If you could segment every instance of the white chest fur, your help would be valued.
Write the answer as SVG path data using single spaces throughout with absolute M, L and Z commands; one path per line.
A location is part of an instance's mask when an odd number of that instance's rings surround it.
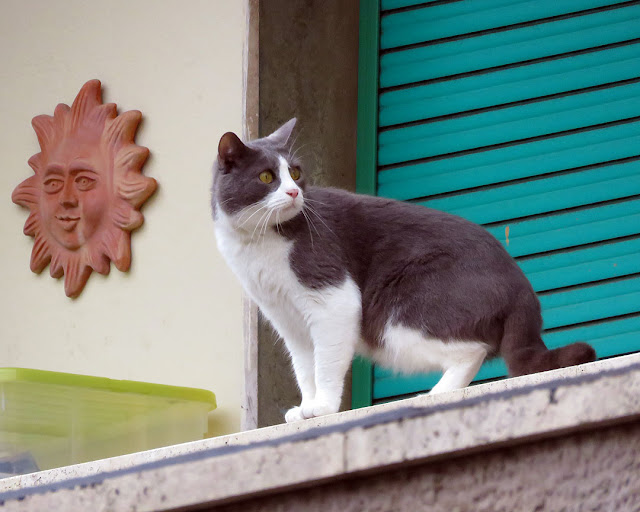
M 270 231 L 260 236 L 252 237 L 236 231 L 227 226 L 223 218 L 216 225 L 216 237 L 219 250 L 232 270 L 241 282 L 245 290 L 259 306 L 269 308 L 276 306 L 295 309 L 294 305 L 304 289 L 291 269 L 289 262 L 289 254 L 293 243 L 285 239 L 276 233 Z

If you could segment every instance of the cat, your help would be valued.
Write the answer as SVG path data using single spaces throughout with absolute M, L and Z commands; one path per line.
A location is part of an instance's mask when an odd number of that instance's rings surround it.
M 482 227 L 460 217 L 417 205 L 310 185 L 300 163 L 292 151 L 291 134 L 297 120 L 293 118 L 270 135 L 245 144 L 231 131 L 221 137 L 213 170 L 212 206 L 218 249 L 247 292 L 284 340 L 302 396 L 301 404 L 286 411 L 285 420 L 291 422 L 337 412 L 340 406 L 344 377 L 356 352 L 386 366 L 405 373 L 441 370 L 444 374 L 430 393 L 438 393 L 468 386 L 486 357 L 503 356 L 511 377 L 593 361 L 596 353 L 590 345 L 581 342 L 549 351 L 541 339 L 542 320 L 539 301 L 525 275 L 499 242 Z

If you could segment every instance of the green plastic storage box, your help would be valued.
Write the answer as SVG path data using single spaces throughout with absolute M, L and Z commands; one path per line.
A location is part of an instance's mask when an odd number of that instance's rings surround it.
M 216 407 L 215 395 L 207 390 L 110 379 L 46 371 L 15 368 L 0 368 L 0 477 L 58 467 L 201 439 L 207 433 L 207 413 Z

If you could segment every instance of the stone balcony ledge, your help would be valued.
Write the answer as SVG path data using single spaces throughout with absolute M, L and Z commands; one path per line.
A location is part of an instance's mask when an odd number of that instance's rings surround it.
M 347 480 L 355 485 L 383 473 L 402 488 L 410 477 L 393 480 L 393 476 L 410 467 L 413 475 L 421 474 L 416 468 L 426 468 L 422 482 L 434 471 L 435 464 L 519 446 L 617 427 L 624 428 L 624 444 L 632 459 L 616 458 L 631 473 L 618 484 L 617 498 L 640 503 L 640 353 L 569 368 L 478 385 L 441 395 L 423 396 L 291 424 L 287 424 L 0 480 L 0 511 L 60 510 L 123 511 L 207 510 L 224 505 L 229 510 L 260 510 L 256 500 L 297 499 L 296 494 L 307 492 L 303 502 L 281 510 L 404 510 L 390 505 L 377 509 L 375 505 L 376 494 L 382 492 L 382 483 L 360 486 L 360 496 L 347 495 L 352 492 L 337 486 Z M 361 508 L 351 508 L 330 501 L 329 496 L 360 504 Z M 322 485 L 326 492 L 313 498 L 307 491 Z M 614 452 L 604 440 L 599 445 L 611 458 Z M 525 461 L 525 456 L 516 456 L 509 464 Z M 540 496 L 549 491 L 541 482 Z M 487 483 L 474 480 L 479 489 Z M 561 485 L 548 484 L 557 492 Z M 480 462 L 469 462 L 468 470 Z M 582 499 L 601 499 L 590 495 Z M 500 469 L 506 463 L 495 462 Z M 566 485 L 574 485 L 567 476 Z M 467 510 L 485 510 L 478 506 Z M 439 510 L 435 501 L 431 509 Z

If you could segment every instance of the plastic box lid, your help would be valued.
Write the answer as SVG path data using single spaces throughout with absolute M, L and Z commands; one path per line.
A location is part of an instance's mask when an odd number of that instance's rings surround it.
M 18 368 L 0 368 L 0 477 L 56 467 L 201 439 L 207 431 L 207 414 L 216 407 L 215 395 L 207 390 L 38 370 Z

